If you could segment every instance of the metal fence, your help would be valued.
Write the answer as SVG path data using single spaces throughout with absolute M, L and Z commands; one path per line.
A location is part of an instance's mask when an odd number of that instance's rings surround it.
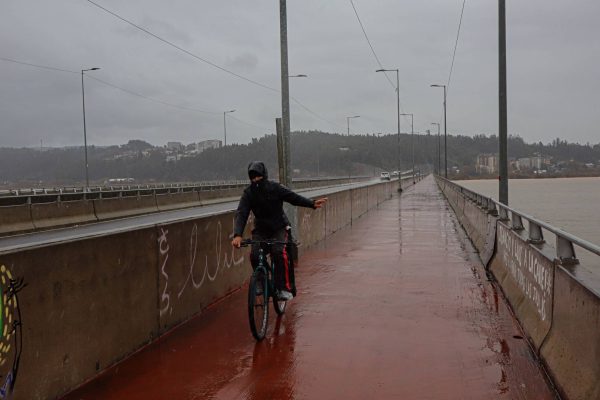
M 248 180 L 234 180 L 230 181 L 211 181 L 191 183 L 171 183 L 128 185 L 110 185 L 89 187 L 87 191 L 84 187 L 34 188 L 0 190 L 0 206 L 53 202 L 57 201 L 92 200 L 106 198 L 143 196 L 170 193 L 198 192 L 242 188 L 248 185 Z M 349 177 L 325 177 L 294 179 L 294 183 L 308 187 L 312 187 L 321 182 L 334 182 L 343 183 L 348 181 Z M 352 176 L 349 180 L 358 181 L 373 178 L 365 176 Z
M 562 264 L 576 264 L 580 261 L 576 258 L 575 245 L 593 254 L 600 255 L 600 246 L 575 236 L 563 230 L 522 212 L 516 210 L 493 199 L 472 191 L 453 182 L 442 177 L 438 176 L 438 179 L 442 180 L 454 190 L 460 193 L 490 213 L 499 217 L 500 220 L 508 222 L 513 230 L 518 231 L 526 230 L 528 233 L 528 239 L 531 244 L 541 244 L 545 243 L 545 233 L 550 233 L 555 236 L 556 240 L 555 247 L 555 259 Z

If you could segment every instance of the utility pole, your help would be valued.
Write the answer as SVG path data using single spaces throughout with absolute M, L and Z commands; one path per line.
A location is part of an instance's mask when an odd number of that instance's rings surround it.
M 279 0 L 280 10 L 280 25 L 281 79 L 281 95 L 282 107 L 281 130 L 283 149 L 283 168 L 284 172 L 283 177 L 285 186 L 292 188 L 291 152 L 290 149 L 291 145 L 290 124 L 289 91 L 288 52 L 287 37 L 287 15 L 286 0 Z M 284 211 L 287 216 L 292 227 L 294 230 L 298 226 L 297 221 L 297 211 L 295 207 L 288 203 L 284 203 Z
M 286 171 L 286 180 L 285 184 L 288 188 L 292 188 L 291 160 L 290 159 L 290 144 L 291 140 L 290 135 L 290 120 L 289 97 L 289 85 L 288 62 L 287 33 L 287 19 L 286 0 L 280 0 L 280 35 L 281 57 L 281 82 L 282 104 L 282 133 L 285 157 L 285 164 L 284 168 Z
M 499 8 L 498 18 L 499 24 L 499 201 L 504 204 L 508 205 L 508 167 L 507 144 L 507 92 L 506 59 L 506 23 L 505 0 L 499 0 L 498 4 Z

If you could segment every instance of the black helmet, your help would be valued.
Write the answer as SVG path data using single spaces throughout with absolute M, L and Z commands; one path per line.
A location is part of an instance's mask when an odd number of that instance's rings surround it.
M 252 161 L 248 166 L 248 175 L 251 180 L 255 177 L 258 176 L 262 176 L 264 180 L 265 179 L 268 179 L 268 173 L 266 168 L 263 162 L 261 161 Z

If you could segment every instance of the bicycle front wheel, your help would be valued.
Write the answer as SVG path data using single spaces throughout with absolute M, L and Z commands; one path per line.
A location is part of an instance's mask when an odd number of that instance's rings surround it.
M 257 268 L 252 275 L 250 281 L 248 293 L 248 308 L 250 328 L 252 333 L 256 340 L 260 341 L 265 337 L 267 329 L 268 319 L 268 296 L 267 275 L 263 268 Z

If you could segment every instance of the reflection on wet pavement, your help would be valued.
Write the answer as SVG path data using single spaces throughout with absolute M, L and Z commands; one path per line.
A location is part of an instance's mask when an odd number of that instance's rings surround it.
M 201 315 L 69 395 L 66 399 L 461 399 L 554 399 L 554 394 L 547 383 L 498 289 L 488 281 L 475 253 L 431 178 L 431 176 L 353 223 L 352 227 L 338 232 L 302 256 L 297 273 L 299 296 L 290 303 L 284 316 L 278 320 L 271 312 L 270 329 L 264 341 L 256 343 L 249 332 L 246 309 L 246 287 L 235 293 Z

